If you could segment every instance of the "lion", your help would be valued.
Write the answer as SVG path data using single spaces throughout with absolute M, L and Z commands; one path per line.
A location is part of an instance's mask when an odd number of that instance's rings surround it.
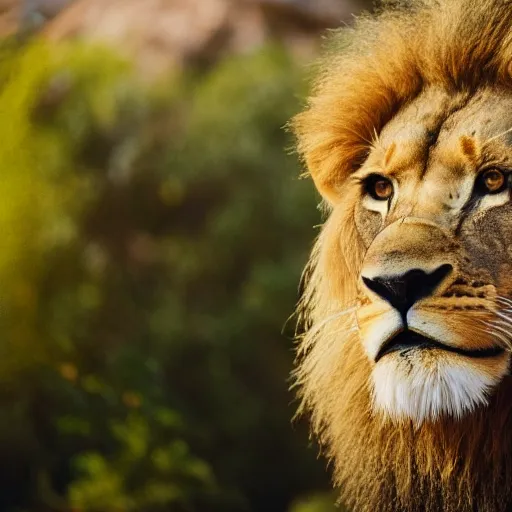
M 299 308 L 301 326 L 294 377 L 301 403 L 299 413 L 309 413 L 312 428 L 332 466 L 341 502 L 354 512 L 500 512 L 512 509 L 512 381 L 510 375 L 512 328 L 512 2 L 503 0 L 413 0 L 385 3 L 374 13 L 357 18 L 354 26 L 335 31 L 305 108 L 291 121 L 300 154 L 324 202 L 326 217 L 304 274 L 305 287 Z

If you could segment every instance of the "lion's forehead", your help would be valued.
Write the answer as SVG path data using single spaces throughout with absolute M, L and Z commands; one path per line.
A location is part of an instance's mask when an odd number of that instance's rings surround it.
M 441 171 L 445 178 L 464 179 L 466 173 L 473 173 L 482 157 L 493 158 L 512 162 L 512 93 L 491 89 L 483 89 L 473 94 L 465 93 L 452 94 L 442 89 L 430 88 L 421 94 L 398 112 L 383 128 L 370 158 L 373 164 L 384 166 L 386 172 L 399 176 L 406 174 L 410 175 Z
M 368 242 L 379 231 L 397 219 L 410 216 L 428 218 L 450 229 L 458 224 L 472 196 L 476 175 L 484 169 L 491 167 L 512 167 L 512 94 L 489 88 L 481 90 L 473 94 L 465 93 L 452 94 L 439 88 L 432 88 L 425 91 L 397 113 L 382 130 L 361 172 L 367 173 L 371 171 L 388 176 L 396 182 L 395 196 L 385 217 L 368 212 L 357 221 L 364 231 L 371 231 L 366 238 Z M 502 196 L 485 198 L 480 210 L 488 210 L 494 206 L 502 206 L 503 200 Z M 492 219 L 494 230 L 504 220 L 500 217 Z M 469 218 L 474 219 L 480 214 L 475 209 Z M 508 222 L 511 218 L 507 207 L 505 212 Z

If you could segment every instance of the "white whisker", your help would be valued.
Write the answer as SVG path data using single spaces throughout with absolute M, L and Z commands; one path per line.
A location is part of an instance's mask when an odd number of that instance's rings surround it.
M 490 142 L 507 134 L 508 133 L 512 132 L 512 127 L 498 134 L 490 138 L 485 140 L 485 144 L 486 143 Z
M 320 322 L 315 325 L 307 332 L 308 336 L 314 335 L 318 331 L 322 329 L 326 324 L 331 322 L 342 317 L 353 313 L 357 310 L 358 306 L 355 306 L 329 316 Z
M 491 335 L 497 337 L 505 343 L 506 347 L 512 349 L 512 344 L 511 333 L 503 328 L 497 322 L 491 323 L 493 322 L 484 322 L 485 326 L 486 324 L 489 329 L 485 331 Z
M 512 308 L 512 300 L 509 298 L 502 296 L 497 296 L 495 300 L 498 302 L 501 302 L 507 305 L 511 308 Z

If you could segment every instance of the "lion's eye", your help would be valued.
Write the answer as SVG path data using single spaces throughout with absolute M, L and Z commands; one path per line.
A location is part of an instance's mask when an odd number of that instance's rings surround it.
M 390 180 L 379 175 L 371 175 L 366 181 L 365 187 L 368 194 L 373 198 L 377 200 L 384 201 L 390 199 L 393 194 L 393 186 Z
M 497 169 L 489 169 L 481 174 L 479 178 L 480 183 L 482 192 L 490 194 L 500 193 L 505 188 L 506 184 L 506 178 L 505 174 L 501 171 Z

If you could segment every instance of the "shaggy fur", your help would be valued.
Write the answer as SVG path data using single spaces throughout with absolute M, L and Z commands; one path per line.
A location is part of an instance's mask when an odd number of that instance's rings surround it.
M 331 38 L 331 50 L 322 64 L 308 108 L 294 119 L 293 127 L 298 137 L 298 148 L 319 190 L 331 201 L 338 201 L 340 187 L 349 173 L 359 166 L 367 155 L 369 143 L 398 109 L 429 85 L 437 85 L 452 90 L 471 91 L 487 85 L 512 87 L 512 4 L 506 0 L 419 0 L 408 2 L 389 2 L 379 15 L 359 18 L 354 28 L 345 29 Z
M 311 413 L 313 430 L 319 438 L 327 456 L 333 460 L 335 483 L 339 487 L 342 501 L 355 512 L 502 512 L 512 509 L 512 382 L 506 376 L 484 405 L 479 405 L 464 419 L 443 417 L 417 424 L 406 419 L 392 421 L 373 407 L 372 364 L 361 342 L 361 325 L 356 314 L 362 301 L 358 282 L 367 247 L 354 218 L 359 199 L 349 178 L 365 161 L 387 123 L 402 109 L 429 88 L 438 88 L 463 98 L 462 104 L 486 87 L 502 90 L 512 90 L 512 2 L 496 0 L 425 0 L 409 2 L 388 2 L 377 15 L 361 17 L 354 27 L 333 35 L 331 50 L 321 65 L 319 76 L 306 109 L 293 120 L 299 150 L 318 189 L 330 206 L 330 214 L 317 241 L 304 276 L 306 288 L 299 310 L 304 331 L 299 340 L 295 380 L 302 402 L 300 412 Z M 461 151 L 471 160 L 478 160 L 481 150 L 470 138 L 461 137 Z M 451 319 L 462 329 L 478 329 L 472 312 L 464 311 Z M 507 347 L 511 342 L 509 328 L 497 335 Z M 500 281 L 510 297 L 511 281 L 508 273 Z M 397 151 L 393 143 L 387 150 L 384 160 L 389 161 Z

